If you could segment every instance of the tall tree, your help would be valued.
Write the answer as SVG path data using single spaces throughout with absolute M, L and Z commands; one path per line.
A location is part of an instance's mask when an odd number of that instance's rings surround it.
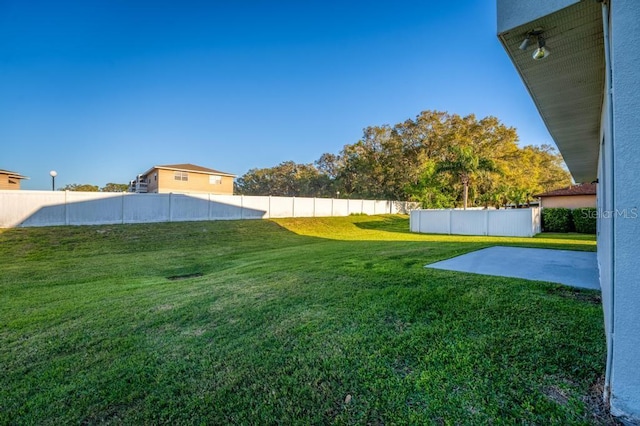
M 58 190 L 63 191 L 67 191 L 88 192 L 98 192 L 99 188 L 97 185 L 85 184 L 68 184 Z
M 235 189 L 237 193 L 247 195 L 301 196 L 332 196 L 332 182 L 328 176 L 319 172 L 313 164 L 297 164 L 291 161 L 286 161 L 274 167 L 259 169 L 252 169 L 236 180 Z
M 478 119 L 472 114 L 465 116 L 439 111 L 424 111 L 412 119 L 393 125 L 370 126 L 364 129 L 362 137 L 356 143 L 345 145 L 338 154 L 325 153 L 313 164 L 297 164 L 290 161 L 271 168 L 253 169 L 236 181 L 237 193 L 261 195 L 333 196 L 338 191 L 348 197 L 354 197 L 421 201 L 424 207 L 435 208 L 455 206 L 456 199 L 467 205 L 501 206 L 508 202 L 527 203 L 535 193 L 557 188 L 570 183 L 570 178 L 557 151 L 549 146 L 519 148 L 516 130 L 503 124 L 496 118 L 491 116 Z M 472 171 L 462 174 L 451 171 L 455 162 L 468 163 Z
M 451 157 L 438 163 L 436 167 L 438 172 L 449 172 L 459 177 L 460 181 L 463 186 L 463 208 L 467 210 L 469 185 L 472 179 L 481 171 L 485 171 L 492 172 L 497 171 L 495 164 L 491 159 L 477 155 L 470 146 L 452 146 L 449 150 Z
M 129 184 L 107 183 L 104 187 L 100 188 L 100 192 L 127 192 L 129 188 Z

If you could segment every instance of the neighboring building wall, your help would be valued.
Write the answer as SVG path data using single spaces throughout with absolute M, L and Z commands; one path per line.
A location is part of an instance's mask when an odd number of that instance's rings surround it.
M 147 177 L 149 182 L 148 191 L 162 193 L 201 193 L 224 194 L 230 195 L 233 194 L 233 178 L 229 176 L 223 176 L 219 175 L 219 180 L 213 175 L 206 174 L 190 171 L 179 171 L 159 169 L 154 169 Z M 159 174 L 155 182 L 155 173 Z M 177 180 L 176 176 L 181 178 Z
M 640 37 L 640 8 L 637 0 L 611 0 L 610 5 L 610 34 L 613 102 L 607 107 L 611 108 L 613 120 L 613 134 L 608 133 L 605 142 L 602 166 L 607 177 L 604 208 L 616 214 L 608 219 L 604 214 L 601 223 L 601 238 L 607 239 L 613 259 L 608 259 L 611 284 L 608 312 L 612 312 L 612 322 L 609 335 L 611 356 L 609 377 L 611 393 L 611 409 L 614 414 L 627 416 L 640 422 L 640 278 L 640 265 L 637 260 L 640 249 L 640 220 L 636 217 L 640 204 L 640 148 L 637 118 L 640 113 L 640 84 L 638 77 L 637 65 L 640 61 L 640 48 L 638 44 Z
M 10 178 L 9 175 L 4 174 L 0 174 L 0 190 L 19 190 L 20 188 L 20 179 L 14 178 Z
M 576 195 L 574 196 L 563 196 L 545 197 L 541 197 L 541 206 L 544 208 L 552 208 L 561 207 L 573 209 L 577 208 L 586 207 L 596 207 L 596 195 Z
M 157 169 L 153 169 L 150 173 L 145 176 L 145 180 L 147 184 L 147 192 L 150 193 L 158 193 L 159 177 L 159 170 Z

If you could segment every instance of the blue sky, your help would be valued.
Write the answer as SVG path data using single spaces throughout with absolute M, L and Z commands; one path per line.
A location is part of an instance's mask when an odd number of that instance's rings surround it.
M 397 123 L 416 116 L 420 111 L 435 109 L 459 114 L 494 115 L 507 125 L 517 127 L 522 145 L 553 143 L 515 70 L 496 37 L 495 0 L 417 1 L 334 0 L 192 1 L 89 0 L 72 1 L 0 0 L 0 167 L 29 176 L 22 189 L 50 189 L 49 170 L 58 171 L 57 184 L 88 183 L 102 186 L 108 182 L 124 183 L 156 164 L 192 163 L 240 175 L 252 168 L 270 167 L 287 160 L 303 163 L 313 162 L 324 152 L 338 153 L 344 145 L 357 142 L 365 126 Z

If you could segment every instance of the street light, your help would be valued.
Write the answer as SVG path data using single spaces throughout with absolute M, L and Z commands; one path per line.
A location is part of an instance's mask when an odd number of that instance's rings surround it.
M 52 191 L 55 191 L 55 177 L 57 176 L 57 172 L 55 170 L 51 170 L 50 173 L 49 173 L 52 179 Z

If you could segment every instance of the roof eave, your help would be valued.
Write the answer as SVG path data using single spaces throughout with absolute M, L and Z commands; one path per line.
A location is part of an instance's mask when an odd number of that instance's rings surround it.
M 604 87 L 604 54 L 601 10 L 599 3 L 582 1 L 499 34 L 499 39 L 516 68 L 576 182 L 589 182 L 596 179 L 600 140 L 600 124 Z M 542 28 L 551 56 L 535 62 L 531 56 L 535 47 L 530 46 L 527 51 L 518 49 L 528 32 L 536 28 Z M 534 39 L 530 45 L 535 45 Z
M 184 168 L 177 168 L 162 166 L 158 166 L 156 165 L 151 168 L 142 174 L 145 176 L 151 173 L 152 171 L 157 169 L 160 170 L 183 171 L 193 173 L 198 173 L 210 175 L 217 175 L 231 177 L 235 178 L 237 176 L 232 174 L 224 172 L 214 171 L 216 172 L 210 172 L 190 169 Z

